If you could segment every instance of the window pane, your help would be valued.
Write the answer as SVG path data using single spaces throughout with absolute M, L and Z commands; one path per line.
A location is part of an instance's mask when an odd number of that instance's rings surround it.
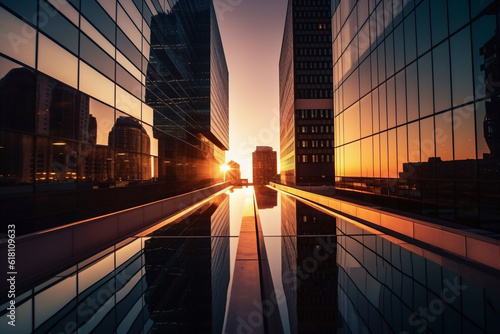
M 362 158 L 361 162 L 362 170 L 362 177 L 373 177 L 373 154 L 372 137 L 369 137 L 362 140 L 362 148 L 361 146 Z
M 387 100 L 386 85 L 385 83 L 379 86 L 379 105 L 380 127 L 380 131 L 386 130 L 387 128 Z
M 496 32 L 496 17 L 493 15 L 482 15 L 477 21 L 472 24 L 473 53 L 474 61 L 475 93 L 475 98 L 477 99 L 496 94 L 493 92 L 498 91 L 498 84 L 495 79 L 499 75 L 495 67 L 496 62 L 487 61 L 494 53 L 495 48 L 494 44 L 497 37 Z
M 34 68 L 35 66 L 35 55 L 36 31 L 30 26 L 0 7 L 0 52 L 1 52 L 9 56 Z
M 371 57 L 370 55 L 371 63 L 371 76 L 372 88 L 375 88 L 377 85 L 378 87 L 378 73 L 377 56 L 377 52 L 372 52 Z
M 408 124 L 408 153 L 409 161 L 417 163 L 420 162 L 420 138 L 419 121 Z
M 358 177 L 361 175 L 360 158 L 360 140 L 352 143 L 345 146 L 345 176 L 349 176 Z
M 344 112 L 344 137 L 346 144 L 352 141 L 360 138 L 360 133 L 359 104 L 357 103 L 351 107 Z
M 429 0 L 425 0 L 417 7 L 416 12 L 417 34 L 417 42 L 418 54 L 419 56 L 423 54 L 430 49 L 431 45 L 430 25 L 429 8 Z
M 383 82 L 384 81 L 386 77 L 385 58 L 385 45 L 383 41 L 378 47 L 377 49 L 378 67 L 378 80 L 379 84 Z
M 447 8 L 446 0 L 435 0 L 430 3 L 432 26 L 432 39 L 433 45 L 436 45 L 448 36 L 448 19 L 446 14 Z M 454 3 L 451 4 L 454 5 Z
M 389 174 L 388 173 L 388 149 L 387 136 L 387 132 L 382 132 L 380 135 L 380 174 L 382 178 L 387 178 Z
M 386 69 L 387 77 L 393 76 L 394 72 L 394 46 L 393 35 L 392 33 L 386 38 L 385 43 L 385 47 L 386 65 Z
M 34 70 L 27 68 L 1 57 L 0 58 L 0 128 L 24 131 L 34 133 L 34 121 L 36 97 L 36 75 Z
M 453 111 L 453 120 L 454 142 L 454 160 L 476 159 L 475 134 L 475 127 L 474 112 L 473 108 L 467 107 L 461 108 Z
M 397 128 L 397 147 L 398 153 L 397 151 L 398 176 L 396 177 L 399 177 L 399 173 L 403 172 L 403 165 L 407 163 L 408 162 L 407 137 L 407 133 L 406 126 L 402 126 Z
M 115 118 L 114 109 L 90 97 L 89 102 L 89 112 L 91 117 L 95 118 L 96 126 L 95 143 L 98 145 L 109 145 L 109 133 L 113 127 Z
M 374 137 L 373 135 L 373 159 L 374 177 L 379 179 L 380 175 L 380 158 L 381 160 L 380 153 L 380 142 L 379 135 L 375 135 Z
M 441 114 L 435 116 L 435 129 L 436 151 L 436 157 L 440 158 L 444 161 L 449 161 L 453 160 L 453 151 L 452 122 L 452 114 L 450 110 L 448 112 Z
M 467 27 L 452 37 L 450 42 L 452 79 L 453 95 L 453 106 L 461 105 L 473 100 L 472 75 L 472 71 L 471 67 L 472 61 L 471 56 L 470 31 L 468 27 Z
M 361 137 L 365 137 L 372 134 L 372 109 L 371 94 L 369 94 L 364 98 L 362 99 L 360 103 L 361 121 Z
M 85 16 L 107 39 L 113 43 L 115 43 L 115 30 L 116 26 L 114 21 L 110 18 L 100 5 L 94 0 L 86 0 L 82 2 L 82 12 Z
M 407 113 L 408 121 L 412 121 L 418 119 L 419 115 L 418 108 L 419 99 L 418 98 L 418 86 L 417 67 L 417 63 L 415 62 L 406 68 L 406 89 L 407 109 Z
M 438 112 L 447 109 L 451 108 L 451 95 L 450 72 L 449 57 L 448 42 L 444 42 L 437 47 L 433 50 L 434 87 L 435 107 L 435 111 Z
M 406 99 L 405 76 L 405 72 L 403 69 L 396 77 L 396 96 L 397 124 L 400 125 L 407 122 L 406 117 Z
M 37 15 L 36 11 L 37 11 L 37 0 L 25 0 L 21 1 L 17 0 L 1 0 L 0 2 L 27 20 L 31 23 L 35 25 L 36 23 Z M 2 21 L 4 18 L 3 13 L 2 15 Z
M 391 129 L 388 134 L 389 154 L 389 178 L 397 178 L 398 176 L 397 155 L 398 154 L 397 149 L 397 142 L 396 129 Z
M 453 1 L 448 8 L 450 21 L 449 24 L 450 33 L 454 32 L 468 22 L 469 18 L 469 0 L 453 0 Z
M 95 67 L 109 78 L 114 80 L 114 74 L 115 64 L 112 58 L 110 57 L 100 48 L 93 42 L 83 34 L 81 34 L 80 41 L 81 46 L 80 51 L 80 57 Z
M 371 75 L 370 66 L 370 58 L 368 58 L 360 65 L 359 69 L 360 77 L 360 95 L 361 97 L 367 94 L 371 89 L 371 80 L 370 73 Z
M 129 114 L 141 120 L 141 101 L 117 85 L 116 86 L 116 108 Z
M 423 163 L 428 161 L 430 157 L 435 157 L 435 151 L 434 128 L 434 121 L 433 117 L 430 117 L 420 121 L 420 127 L 421 149 L 421 160 Z
M 413 11 L 404 21 L 404 32 L 405 48 L 405 52 L 406 64 L 408 64 L 415 60 L 417 51 L 416 48 L 417 44 L 415 28 L 415 15 Z
M 397 72 L 403 68 L 405 64 L 404 36 L 403 31 L 403 26 L 401 23 L 394 31 L 394 41 L 395 63 L 395 71 Z
M 432 68 L 431 57 L 430 52 L 423 57 L 418 60 L 419 84 L 419 97 L 420 113 L 420 117 L 424 117 L 433 113 L 433 96 L 432 73 Z
M 78 29 L 57 11 L 43 1 L 40 1 L 40 11 L 45 14 L 40 16 L 39 26 L 41 30 L 75 54 L 78 54 Z
M 114 83 L 92 68 L 84 63 L 80 62 L 80 82 L 79 89 L 91 96 L 96 98 L 110 105 L 115 105 L 114 92 Z
M 0 133 L 0 181 L 2 186 L 19 185 L 27 185 L 33 183 L 33 176 L 32 174 L 34 158 L 33 145 L 33 136 L 2 130 Z M 19 189 L 15 192 L 32 192 L 32 187 L 23 189 Z
M 476 131 L 477 135 L 476 139 L 477 143 L 477 159 L 483 159 L 485 154 L 489 154 L 490 152 L 486 138 L 484 130 L 484 123 L 487 118 L 487 112 L 486 103 L 483 101 L 476 104 Z M 489 109 L 488 107 L 488 111 L 490 111 Z
M 46 74 L 55 78 L 75 88 L 77 87 L 78 65 L 78 59 L 70 53 L 43 35 L 39 33 L 38 46 L 38 69 Z
M 396 126 L 396 105 L 395 90 L 395 86 L 394 77 L 387 81 L 387 98 L 388 128 L 392 128 L 392 127 Z
M 372 97 L 372 111 L 373 129 L 373 133 L 376 133 L 380 131 L 379 121 L 380 122 L 379 108 L 378 89 L 374 89 L 371 95 Z

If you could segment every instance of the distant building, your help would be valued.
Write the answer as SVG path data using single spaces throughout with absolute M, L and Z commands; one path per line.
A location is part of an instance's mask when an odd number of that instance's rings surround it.
M 274 178 L 277 173 L 277 156 L 276 151 L 273 151 L 271 147 L 265 146 L 257 146 L 256 151 L 252 153 L 253 169 L 253 184 L 257 185 L 261 185 L 266 184 L 274 180 Z
M 279 67 L 280 111 L 280 136 L 281 182 L 288 185 L 334 184 L 333 114 L 332 85 L 332 69 L 331 20 L 330 16 L 331 1 L 295 1 L 289 0 L 282 44 Z
M 226 173 L 226 181 L 228 181 L 239 184 L 241 181 L 241 174 L 240 165 L 234 161 L 232 159 L 231 161 L 227 163 L 227 164 L 229 168 L 227 172 Z

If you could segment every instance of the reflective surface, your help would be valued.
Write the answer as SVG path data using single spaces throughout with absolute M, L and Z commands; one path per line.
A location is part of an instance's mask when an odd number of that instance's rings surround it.
M 219 168 L 225 159 L 224 151 L 228 149 L 228 73 L 212 2 L 208 0 L 180 1 L 160 5 L 155 1 L 83 1 L 80 8 L 79 1 L 22 1 L 0 0 L 0 192 L 1 226 L 15 222 L 19 235 L 77 221 L 201 188 L 224 181 Z
M 334 62 L 333 73 L 335 124 L 335 188 L 343 195 L 370 201 L 377 205 L 390 206 L 403 210 L 435 217 L 486 230 L 500 231 L 499 164 L 498 143 L 499 123 L 497 119 L 498 89 L 495 83 L 499 78 L 498 55 L 498 1 L 485 1 L 478 4 L 473 1 L 444 1 L 440 0 L 400 1 L 362 0 L 358 1 L 340 0 L 334 5 L 332 15 Z
M 327 215 L 294 198 L 267 188 L 255 188 L 273 288 L 262 301 L 275 301 L 276 307 L 265 312 L 279 312 L 284 333 L 414 333 L 422 332 L 435 333 L 493 333 L 500 327 L 500 281 L 498 276 L 419 248 L 345 220 Z M 63 272 L 18 294 L 16 302 L 19 333 L 75 331 L 82 333 L 94 332 L 165 333 L 221 333 L 225 321 L 226 303 L 231 293 L 230 288 L 244 203 L 253 197 L 253 188 L 232 189 L 230 194 L 220 195 L 189 214 L 158 229 L 146 236 L 130 238 L 69 268 Z M 254 320 L 250 316 L 240 322 L 251 329 Z

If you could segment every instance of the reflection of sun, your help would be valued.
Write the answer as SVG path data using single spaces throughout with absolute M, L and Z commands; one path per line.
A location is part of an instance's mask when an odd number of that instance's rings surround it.
M 247 186 L 246 193 L 248 195 L 252 195 L 254 191 L 254 190 L 253 186 L 249 186 L 248 188 Z
M 228 171 L 230 168 L 227 164 L 224 164 L 220 166 L 220 167 L 221 172 L 225 172 L 224 173 Z

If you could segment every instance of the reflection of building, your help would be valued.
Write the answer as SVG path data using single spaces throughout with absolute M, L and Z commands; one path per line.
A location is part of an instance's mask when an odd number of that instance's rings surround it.
M 280 78 L 280 138 L 281 182 L 289 185 L 322 184 L 333 183 L 333 120 L 331 59 L 332 61 L 330 12 L 330 0 L 319 2 L 313 5 L 307 1 L 299 2 L 289 0 L 279 66 Z
M 232 182 L 233 184 L 237 184 L 241 183 L 241 174 L 240 165 L 234 161 L 232 160 L 227 163 L 227 165 L 229 168 L 227 172 L 226 173 L 226 180 Z
M 142 157 L 140 153 L 150 154 L 150 140 L 149 136 L 138 120 L 130 117 L 120 116 L 113 127 L 109 134 L 109 146 L 118 149 L 115 166 L 116 174 L 116 179 L 120 181 L 131 180 L 138 180 L 147 179 L 147 175 L 151 176 L 151 160 L 146 157 L 141 161 Z M 144 178 L 142 175 L 146 175 Z
M 277 158 L 276 151 L 273 151 L 271 147 L 263 146 L 257 146 L 255 151 L 252 154 L 253 176 L 253 183 L 256 185 L 263 185 L 268 183 L 274 180 L 274 178 L 277 173 Z
M 268 209 L 277 206 L 277 198 L 278 192 L 274 190 L 267 187 L 257 186 L 254 187 L 254 188 L 257 204 L 259 209 Z
M 158 231 L 159 235 L 166 235 L 175 236 L 180 231 L 184 238 L 168 237 L 170 238 L 154 237 L 146 241 L 145 248 L 146 277 L 147 289 L 145 293 L 145 300 L 150 317 L 154 322 L 152 332 L 169 332 L 220 333 L 222 329 L 226 306 L 227 290 L 230 276 L 229 247 L 229 197 L 225 197 L 216 203 L 206 206 L 193 215 L 184 220 L 167 227 L 164 231 Z M 196 235 L 198 238 L 185 238 L 190 235 Z
M 386 3 L 381 3 L 376 10 L 366 8 L 365 2 L 358 2 L 347 12 L 350 2 L 342 0 L 332 7 L 333 44 L 334 56 L 333 62 L 335 126 L 335 163 L 336 191 L 342 195 L 404 210 L 487 229 L 500 230 L 500 162 L 498 156 L 500 125 L 498 120 L 500 67 L 498 26 L 500 22 L 499 7 L 497 1 L 473 2 L 469 11 L 455 2 L 411 2 L 385 8 Z M 382 10 L 392 20 L 380 23 Z M 455 13 L 443 19 L 442 12 Z M 354 25 L 359 28 L 355 31 L 351 30 Z
M 228 73 L 212 0 L 142 1 L 90 1 L 68 2 L 61 6 L 24 4 L 3 1 L 0 5 L 1 26 L 0 35 L 23 36 L 22 31 L 34 29 L 38 37 L 26 39 L 22 44 L 2 43 L 0 59 L 0 183 L 2 226 L 16 222 L 18 235 L 78 221 L 202 188 L 223 181 L 219 167 L 225 160 L 225 152 L 228 148 Z M 48 9 L 52 18 L 40 27 L 33 18 L 46 14 Z M 113 139 L 109 143 L 107 137 L 111 131 Z M 79 16 L 85 24 L 79 24 Z
M 337 325 L 337 276 L 336 253 L 329 249 L 329 257 L 324 244 L 335 242 L 336 227 L 335 218 L 320 212 L 288 196 L 281 196 L 281 202 L 282 232 L 283 236 L 282 249 L 282 272 L 283 286 L 286 298 L 289 315 L 291 333 L 328 333 L 335 332 Z M 333 235 L 333 237 L 326 237 L 326 235 Z M 309 270 L 312 266 L 316 270 Z M 322 255 L 320 260 L 318 254 Z

